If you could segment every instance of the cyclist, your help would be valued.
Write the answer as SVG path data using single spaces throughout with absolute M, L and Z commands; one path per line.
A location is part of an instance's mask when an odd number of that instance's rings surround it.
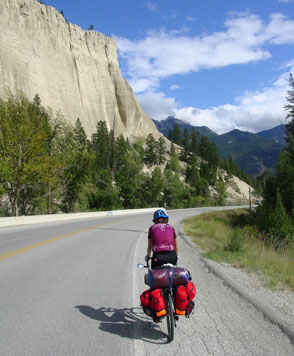
M 160 266 L 166 263 L 177 264 L 177 256 L 178 252 L 177 239 L 175 230 L 172 226 L 168 224 L 169 217 L 166 211 L 162 209 L 159 209 L 154 212 L 153 220 L 154 224 L 149 228 L 147 254 L 145 260 L 151 257 L 151 252 L 153 252 L 151 266 L 152 269 Z

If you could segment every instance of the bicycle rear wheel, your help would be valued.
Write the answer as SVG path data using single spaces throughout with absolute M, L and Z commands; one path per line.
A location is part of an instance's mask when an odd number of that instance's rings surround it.
M 174 339 L 174 310 L 172 298 L 170 293 L 169 292 L 166 296 L 166 308 L 167 313 L 166 317 L 167 323 L 168 336 L 168 340 L 171 341 Z

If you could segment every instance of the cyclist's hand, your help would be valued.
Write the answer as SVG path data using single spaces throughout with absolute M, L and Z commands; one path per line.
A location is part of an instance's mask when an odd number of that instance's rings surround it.
M 144 259 L 145 259 L 145 260 L 147 263 L 150 258 L 147 254 Z

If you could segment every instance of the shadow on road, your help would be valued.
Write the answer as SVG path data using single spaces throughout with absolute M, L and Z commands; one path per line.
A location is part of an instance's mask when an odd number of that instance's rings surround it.
M 100 321 L 99 329 L 105 332 L 121 336 L 126 338 L 143 340 L 150 343 L 159 344 L 167 343 L 167 336 L 164 332 L 160 330 L 160 324 L 153 323 L 150 318 L 147 317 L 139 307 L 118 309 L 102 307 L 98 309 L 95 309 L 90 306 L 82 305 L 75 307 L 83 314 L 88 317 L 95 320 Z

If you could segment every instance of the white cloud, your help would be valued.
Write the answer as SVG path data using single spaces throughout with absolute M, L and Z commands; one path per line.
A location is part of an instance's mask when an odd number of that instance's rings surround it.
M 289 72 L 287 71 L 274 81 L 271 86 L 265 87 L 261 90 L 249 92 L 245 92 L 242 96 L 235 98 L 235 104 L 225 104 L 220 106 L 207 109 L 200 109 L 193 107 L 181 107 L 174 98 L 168 98 L 162 93 L 155 92 L 138 95 L 139 100 L 147 114 L 153 118 L 159 120 L 164 119 L 169 115 L 174 116 L 195 126 L 206 126 L 220 134 L 236 129 L 245 131 L 256 132 L 274 127 L 281 123 L 285 123 L 285 112 L 284 107 L 286 100 L 286 91 L 289 90 Z M 294 65 L 291 70 L 294 70 Z
M 281 67 L 280 69 L 282 70 L 290 68 L 291 71 L 292 66 L 294 69 L 294 59 L 286 63 L 282 66 Z
M 284 123 L 285 113 L 284 108 L 286 92 L 288 90 L 289 68 L 293 70 L 294 60 L 285 63 L 282 69 L 287 72 L 275 80 L 271 85 L 255 91 L 245 92 L 232 103 L 204 109 L 193 107 L 182 107 L 174 97 L 167 97 L 160 88 L 161 80 L 177 75 L 181 75 L 199 71 L 205 69 L 220 68 L 235 64 L 245 64 L 265 60 L 271 57 L 270 48 L 274 46 L 294 43 L 294 19 L 278 13 L 272 14 L 266 22 L 254 14 L 230 14 L 224 24 L 224 31 L 192 36 L 186 27 L 168 33 L 165 29 L 149 31 L 143 39 L 133 40 L 117 37 L 117 41 L 120 58 L 127 69 L 127 78 L 136 93 L 144 110 L 150 117 L 160 120 L 172 115 L 197 126 L 207 126 L 220 134 L 236 128 L 255 132 L 278 125 L 281 119 Z M 172 90 L 179 89 L 175 84 L 168 89 Z
M 225 23 L 225 31 L 199 36 L 191 36 L 187 35 L 188 28 L 184 28 L 179 31 L 168 32 L 164 29 L 149 32 L 142 40 L 131 40 L 121 37 L 117 37 L 119 55 L 125 62 L 128 78 L 133 84 L 135 88 L 139 88 L 137 92 L 143 92 L 154 88 L 154 78 L 158 78 L 156 85 L 160 84 L 159 80 L 173 75 L 194 72 L 204 69 L 225 67 L 234 64 L 244 64 L 256 61 L 265 60 L 271 57 L 268 46 L 290 43 L 294 43 L 294 21 L 281 14 L 272 14 L 267 24 L 258 16 L 250 14 L 239 14 L 230 17 Z M 151 87 L 138 85 L 142 80 L 150 81 Z
M 179 107 L 179 103 L 176 102 L 175 98 L 170 97 L 166 97 L 164 93 L 160 92 L 155 92 L 151 91 L 141 95 L 136 95 L 143 109 L 151 118 L 159 120 L 166 119 L 170 115 L 174 115 L 175 110 Z
M 287 18 L 284 15 L 280 14 L 272 14 L 271 16 L 271 20 L 265 31 L 264 35 L 268 39 L 270 43 L 278 45 L 290 43 L 294 43 L 294 21 Z
M 178 85 L 172 85 L 168 88 L 173 91 L 174 90 L 180 89 L 180 86 Z
M 152 12 L 158 12 L 157 4 L 155 3 L 147 2 L 143 4 L 143 6 L 150 10 Z

